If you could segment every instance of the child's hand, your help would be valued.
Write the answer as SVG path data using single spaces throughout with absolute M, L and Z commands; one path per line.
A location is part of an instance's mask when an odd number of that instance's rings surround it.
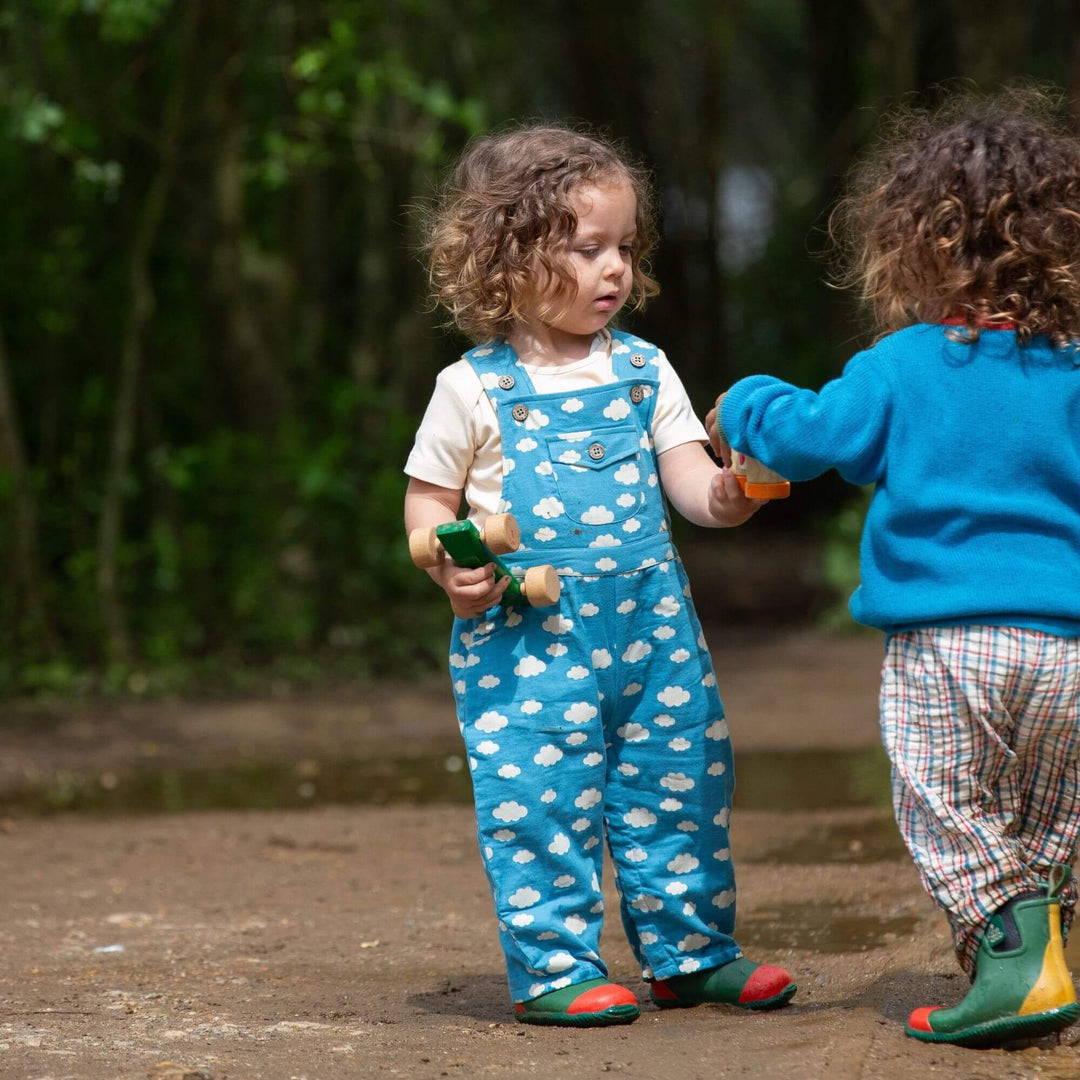
M 720 459 L 726 467 L 732 464 L 732 452 L 730 446 L 717 430 L 717 419 L 726 391 L 716 399 L 715 407 L 706 415 L 705 424 L 709 437 L 711 447 L 716 457 Z
M 735 526 L 744 523 L 768 501 L 747 498 L 730 468 L 726 466 L 711 478 L 708 493 L 708 509 L 719 525 Z
M 507 576 L 496 582 L 494 576 L 494 565 L 490 563 L 475 569 L 460 567 L 447 557 L 436 567 L 429 571 L 432 577 L 448 595 L 453 611 L 461 618 L 478 617 L 499 601 L 509 584 L 511 578 Z

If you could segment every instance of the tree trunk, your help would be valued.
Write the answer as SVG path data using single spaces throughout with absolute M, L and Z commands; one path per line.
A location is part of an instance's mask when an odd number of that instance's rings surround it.
M 12 476 L 13 532 L 13 566 L 16 588 L 16 602 L 15 637 L 25 631 L 29 635 L 40 637 L 49 652 L 55 654 L 59 649 L 59 641 L 44 600 L 42 583 L 43 579 L 39 555 L 38 518 L 36 502 L 28 482 L 26 457 L 17 410 L 8 374 L 3 335 L 0 331 L 0 466 Z
M 256 253 L 245 250 L 245 223 L 244 160 L 245 130 L 243 78 L 247 46 L 244 37 L 243 6 L 235 3 L 215 5 L 209 17 L 208 34 L 216 73 L 208 88 L 207 105 L 212 131 L 212 234 L 210 256 L 210 282 L 223 337 L 223 358 L 236 405 L 245 428 L 271 434 L 289 409 L 291 395 L 283 360 L 277 358 L 266 331 L 271 316 L 278 321 L 289 306 L 285 287 L 269 280 L 263 282 L 275 296 L 264 312 L 257 311 L 252 292 Z
M 127 319 L 122 334 L 121 364 L 111 441 L 109 462 L 98 532 L 98 564 L 97 583 L 105 640 L 105 652 L 111 661 L 129 662 L 131 651 L 124 607 L 118 583 L 118 559 L 122 541 L 124 488 L 132 460 L 138 415 L 137 398 L 143 367 L 144 335 L 155 305 L 148 265 L 174 179 L 184 114 L 190 60 L 200 4 L 199 0 L 191 0 L 185 5 L 175 77 L 163 110 L 160 164 L 144 199 L 129 258 Z

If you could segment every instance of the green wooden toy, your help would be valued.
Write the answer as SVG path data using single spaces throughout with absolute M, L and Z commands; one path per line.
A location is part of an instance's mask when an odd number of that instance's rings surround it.
M 520 579 L 497 556 L 516 551 L 520 545 L 520 529 L 512 514 L 496 514 L 488 517 L 480 531 L 471 520 L 465 519 L 413 530 L 409 536 L 410 555 L 415 565 L 423 569 L 435 566 L 447 556 L 460 566 L 476 569 L 490 563 L 494 565 L 496 582 L 507 576 L 511 579 L 500 601 L 507 606 L 528 604 L 542 608 L 557 603 L 561 594 L 561 584 L 553 565 L 530 566 Z

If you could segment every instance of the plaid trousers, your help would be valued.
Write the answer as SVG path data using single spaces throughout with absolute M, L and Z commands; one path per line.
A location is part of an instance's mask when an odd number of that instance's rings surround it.
M 890 636 L 883 665 L 880 703 L 882 736 L 892 764 L 893 804 L 899 828 L 919 870 L 923 885 L 948 917 L 960 966 L 973 978 L 977 951 L 987 919 L 1015 896 L 1040 889 L 1053 862 L 1074 865 L 1080 828 L 1080 640 L 1020 628 L 974 625 L 911 631 Z M 1062 898 L 1063 925 L 1067 933 L 1078 897 L 1075 881 Z

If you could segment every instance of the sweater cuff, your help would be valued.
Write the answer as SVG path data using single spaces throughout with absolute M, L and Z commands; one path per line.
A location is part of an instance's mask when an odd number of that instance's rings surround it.
M 739 380 L 727 391 L 717 416 L 717 428 L 721 435 L 733 448 L 745 453 L 747 449 L 745 442 L 748 415 L 747 408 L 750 397 L 757 389 L 780 382 L 776 378 L 766 375 L 754 375 Z

